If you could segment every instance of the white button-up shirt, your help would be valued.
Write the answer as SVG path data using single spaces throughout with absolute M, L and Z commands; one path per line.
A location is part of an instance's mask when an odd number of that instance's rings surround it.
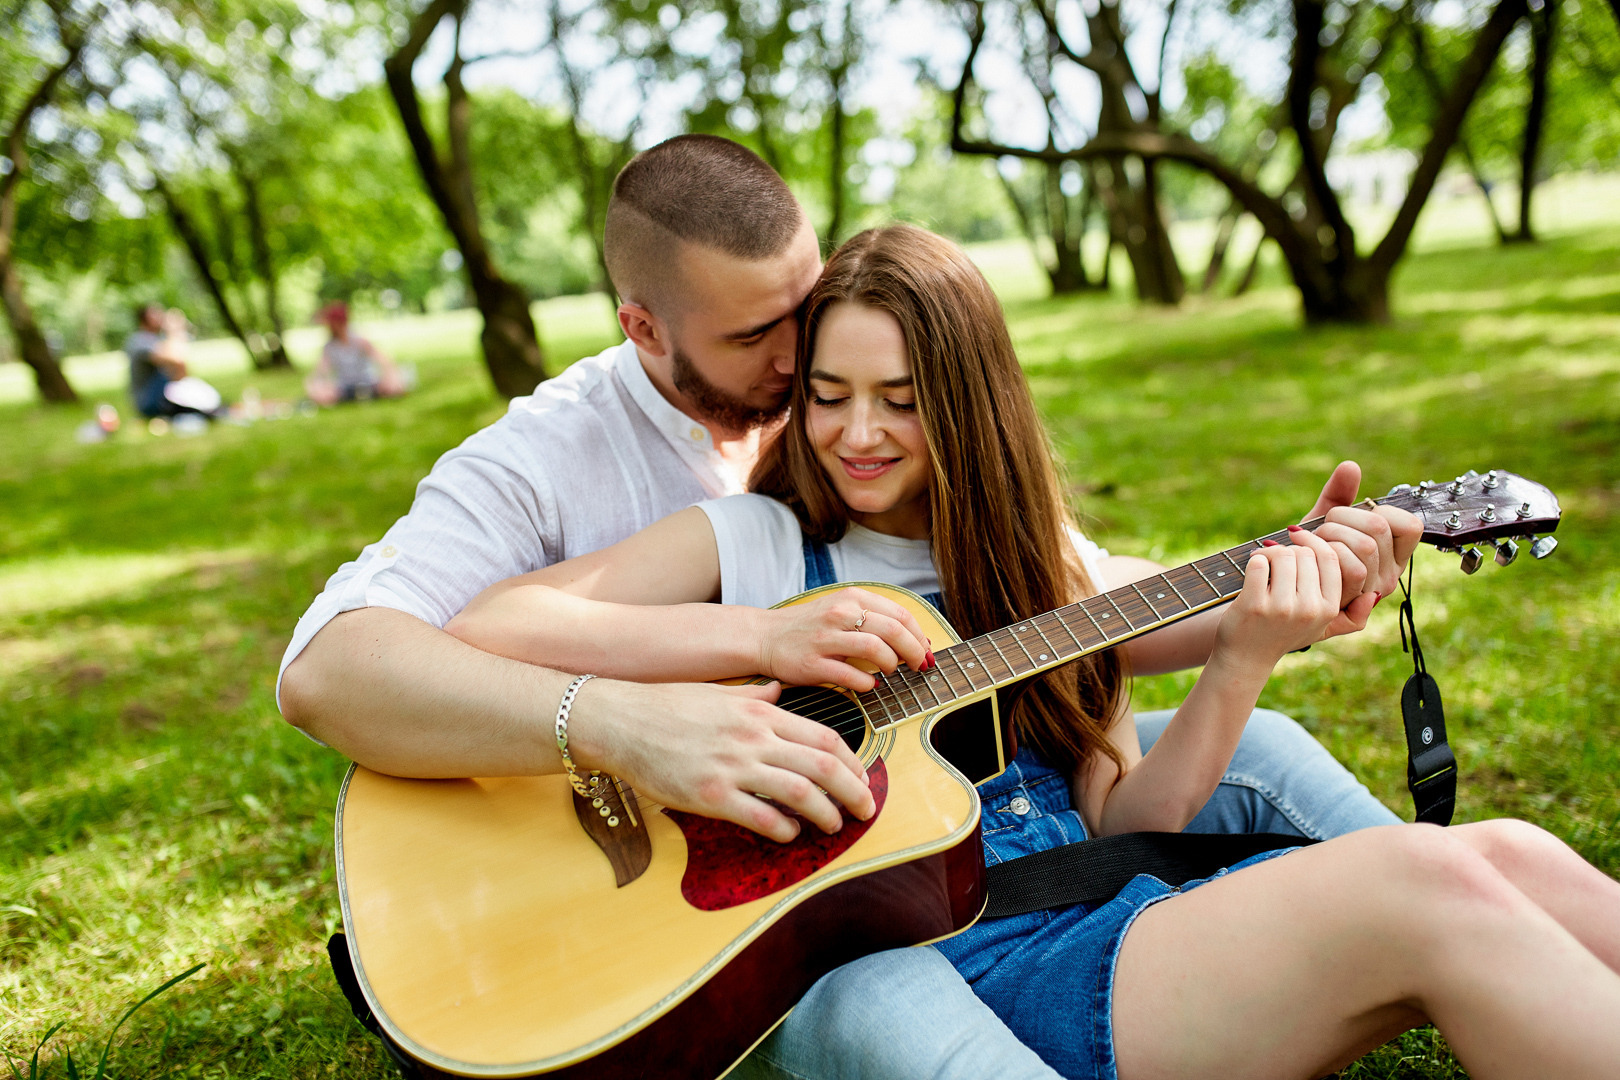
M 282 674 L 320 629 L 340 613 L 363 607 L 387 607 L 405 612 L 441 628 L 483 589 L 496 582 L 611 545 L 666 516 L 701 501 L 743 491 L 745 482 L 719 455 L 708 432 L 664 398 L 644 371 L 633 343 L 627 342 L 577 363 L 527 397 L 512 400 L 507 415 L 445 454 L 418 486 L 411 509 L 376 542 L 334 574 L 297 625 L 281 664 Z

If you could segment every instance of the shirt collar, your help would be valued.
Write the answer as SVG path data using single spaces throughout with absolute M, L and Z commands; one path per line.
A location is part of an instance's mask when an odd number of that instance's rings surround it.
M 683 412 L 664 397 L 645 370 L 634 343 L 626 340 L 614 362 L 614 369 L 633 401 L 684 459 L 712 471 L 721 493 L 728 494 L 743 491 L 742 478 L 736 477 L 715 448 L 712 437 L 706 427 Z

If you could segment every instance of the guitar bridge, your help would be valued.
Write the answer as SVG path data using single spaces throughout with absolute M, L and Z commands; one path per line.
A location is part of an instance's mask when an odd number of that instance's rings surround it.
M 577 817 L 586 833 L 606 855 L 614 872 L 617 886 L 621 888 L 639 878 L 651 863 L 650 837 L 633 788 L 616 777 L 606 776 L 595 786 L 593 795 L 586 796 L 570 789 Z

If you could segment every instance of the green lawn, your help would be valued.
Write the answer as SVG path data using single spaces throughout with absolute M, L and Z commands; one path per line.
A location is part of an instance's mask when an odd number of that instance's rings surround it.
M 332 870 L 331 806 L 345 763 L 281 723 L 272 698 L 276 666 L 293 623 L 328 574 L 408 507 L 414 485 L 440 453 L 501 414 L 472 355 L 475 320 L 460 314 L 386 324 L 376 337 L 420 368 L 421 388 L 412 398 L 177 439 L 127 429 L 108 445 L 81 446 L 71 437 L 85 410 L 46 411 L 28 404 L 11 371 L 0 377 L 0 858 L 0 1046 L 24 1055 L 53 1022 L 70 1022 L 51 1045 L 87 1049 L 146 991 L 199 961 L 208 967 L 132 1019 L 113 1058 L 116 1076 L 254 1077 L 389 1076 L 380 1048 L 354 1024 L 328 973 L 322 945 L 339 920 Z M 1145 311 L 1119 297 L 1039 300 L 1022 248 L 985 251 L 1090 531 L 1114 551 L 1176 562 L 1269 530 L 1301 514 L 1337 459 L 1361 460 L 1374 495 L 1394 484 L 1495 467 L 1520 472 L 1555 489 L 1566 512 L 1557 556 L 1463 577 L 1451 557 L 1424 550 L 1417 557 L 1418 619 L 1461 763 L 1460 819 L 1516 813 L 1549 827 L 1610 873 L 1620 872 L 1620 691 L 1620 527 L 1620 223 L 1580 221 L 1540 246 L 1503 250 L 1437 241 L 1403 268 L 1390 327 L 1301 331 L 1290 291 L 1272 286 L 1239 301 L 1191 301 L 1178 312 Z M 1369 634 L 1288 659 L 1262 702 L 1300 718 L 1392 806 L 1409 814 L 1397 698 L 1411 664 L 1401 652 L 1392 603 L 1379 608 Z M 606 303 L 587 297 L 538 307 L 553 370 L 614 340 Z M 1365 1059 L 1355 1076 L 1458 1076 L 1428 1032 Z M 223 345 L 198 363 L 232 398 L 251 382 L 269 399 L 296 397 L 297 377 L 248 375 Z M 118 358 L 77 360 L 70 370 L 88 392 L 121 402 Z M 1142 707 L 1173 703 L 1190 680 L 1170 677 L 1137 686 Z M 295 357 L 307 363 L 317 338 L 295 336 Z

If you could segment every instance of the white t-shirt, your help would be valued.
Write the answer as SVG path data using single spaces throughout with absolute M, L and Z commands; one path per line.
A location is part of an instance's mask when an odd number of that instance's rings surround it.
M 604 548 L 695 502 L 743 491 L 745 481 L 719 455 L 706 428 L 685 415 L 660 394 L 643 369 L 633 343 L 626 342 L 577 363 L 527 397 L 513 399 L 506 415 L 444 455 L 418 486 L 412 508 L 377 541 L 336 572 L 300 620 L 282 660 L 282 674 L 320 629 L 340 613 L 364 607 L 387 607 L 405 612 L 440 628 L 481 591 L 496 582 Z
M 802 527 L 791 509 L 773 498 L 755 494 L 739 494 L 698 504 L 714 528 L 721 570 L 722 603 L 766 608 L 806 590 Z M 840 541 L 827 546 L 836 578 L 839 582 L 874 581 L 900 586 L 923 596 L 941 590 L 928 541 L 892 537 L 854 524 Z M 1091 580 L 1101 586 L 1100 561 L 1108 553 L 1074 530 L 1070 535 Z

